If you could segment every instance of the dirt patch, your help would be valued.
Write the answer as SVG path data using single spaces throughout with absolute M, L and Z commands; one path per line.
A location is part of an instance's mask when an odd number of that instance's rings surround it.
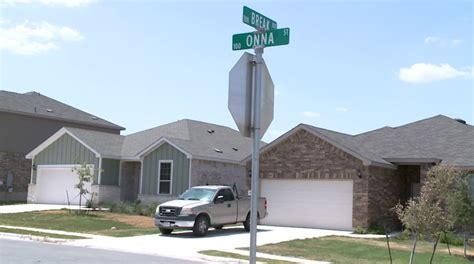
M 95 214 L 97 214 L 107 219 L 108 219 L 128 224 L 141 228 L 155 228 L 154 221 L 153 217 L 145 216 L 131 215 L 121 214 L 106 212 L 98 212 Z
M 323 239 L 354 242 L 359 243 L 363 243 L 368 245 L 372 245 L 382 247 L 387 247 L 386 241 L 369 239 L 358 238 L 342 237 L 327 237 Z M 397 243 L 396 241 L 390 240 L 390 245 L 391 249 L 404 250 L 410 251 L 412 248 L 412 244 L 407 244 Z M 427 245 L 422 242 L 419 242 L 416 249 L 417 252 L 431 252 L 433 248 L 432 249 L 432 245 Z M 463 248 L 457 247 L 451 245 L 450 248 L 452 254 L 459 255 L 463 256 Z M 442 244 L 438 244 L 437 252 L 449 253 L 447 248 L 446 245 Z M 468 248 L 467 253 L 474 256 L 474 252 Z

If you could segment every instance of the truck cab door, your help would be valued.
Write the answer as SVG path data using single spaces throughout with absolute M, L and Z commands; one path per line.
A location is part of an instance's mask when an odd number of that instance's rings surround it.
M 224 224 L 235 223 L 237 215 L 237 206 L 234 195 L 230 189 L 221 189 L 216 195 L 214 199 L 212 207 L 210 208 L 210 212 L 213 220 L 211 224 L 216 225 Z

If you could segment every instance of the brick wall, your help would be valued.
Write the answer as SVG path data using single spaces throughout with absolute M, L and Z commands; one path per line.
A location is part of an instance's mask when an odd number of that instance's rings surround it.
M 329 143 L 304 130 L 300 130 L 261 155 L 260 166 L 260 177 L 266 179 L 270 178 L 301 179 L 333 179 L 337 180 L 346 179 L 353 179 L 353 227 L 368 227 L 369 221 L 369 210 L 368 206 L 369 196 L 369 168 L 363 165 L 361 161 Z M 250 183 L 251 179 L 247 177 L 247 184 L 250 188 Z M 251 168 L 250 161 L 247 165 L 247 169 Z
M 247 194 L 247 190 L 245 182 L 246 175 L 247 175 L 245 166 L 237 164 L 228 163 L 215 161 L 211 161 L 192 159 L 191 178 L 191 186 L 206 185 L 206 184 L 213 185 L 219 184 L 226 185 L 231 185 L 236 184 L 240 194 Z
M 28 185 L 30 181 L 31 173 L 31 160 L 26 159 L 24 153 L 0 152 L 0 180 L 4 183 L 0 187 L 0 200 L 15 200 L 26 201 L 28 189 Z M 12 177 L 12 192 L 8 192 L 7 185 L 7 180 L 9 173 Z
M 386 227 L 391 230 L 398 230 L 400 224 L 395 214 L 392 209 L 399 201 L 401 184 L 400 182 L 400 178 L 396 170 L 371 166 L 369 168 L 369 189 L 368 203 L 369 221 L 368 225 L 371 226 Z

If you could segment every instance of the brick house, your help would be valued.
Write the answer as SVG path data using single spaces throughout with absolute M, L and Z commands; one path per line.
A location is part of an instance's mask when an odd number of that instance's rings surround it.
M 269 144 L 262 148 L 260 168 L 260 195 L 267 198 L 269 215 L 261 224 L 350 230 L 357 227 L 384 226 L 394 227 L 400 225 L 390 209 L 399 201 L 403 202 L 418 195 L 429 168 L 437 164 L 443 164 L 457 166 L 469 171 L 474 171 L 474 127 L 460 120 L 440 115 L 397 127 L 386 127 L 357 135 L 350 135 L 302 124 L 297 126 Z M 249 171 L 251 167 L 250 156 L 243 160 Z M 250 187 L 250 178 L 246 182 Z
M 91 114 L 85 112 L 36 92 L 31 92 L 22 94 L 8 91 L 0 91 L 0 200 L 7 200 L 26 201 L 27 197 L 28 184 L 30 183 L 31 169 L 31 161 L 25 158 L 25 155 L 53 134 L 62 127 L 79 128 L 116 134 L 119 134 L 124 128 Z

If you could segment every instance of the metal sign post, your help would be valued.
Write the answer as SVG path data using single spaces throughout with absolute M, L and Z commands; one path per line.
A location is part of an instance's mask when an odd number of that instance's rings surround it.
M 263 47 L 257 47 L 255 50 L 255 59 L 252 104 L 253 108 L 252 129 L 253 144 L 252 165 L 251 201 L 250 226 L 250 253 L 249 260 L 252 264 L 256 263 L 256 245 L 258 213 L 259 189 L 259 167 L 260 145 L 260 115 L 261 93 L 263 58 Z
M 254 49 L 255 56 L 245 52 L 229 73 L 229 97 L 228 107 L 242 135 L 246 137 L 253 137 L 251 196 L 250 225 L 250 242 L 249 263 L 256 264 L 257 231 L 259 194 L 260 190 L 259 173 L 260 139 L 266 131 L 273 119 L 274 95 L 274 85 L 268 70 L 263 59 L 264 47 L 268 47 L 289 44 L 289 38 L 290 28 L 277 29 L 277 22 L 249 8 L 244 6 L 243 15 L 243 22 L 257 29 L 257 31 L 253 32 L 233 35 L 232 46 L 232 50 Z

